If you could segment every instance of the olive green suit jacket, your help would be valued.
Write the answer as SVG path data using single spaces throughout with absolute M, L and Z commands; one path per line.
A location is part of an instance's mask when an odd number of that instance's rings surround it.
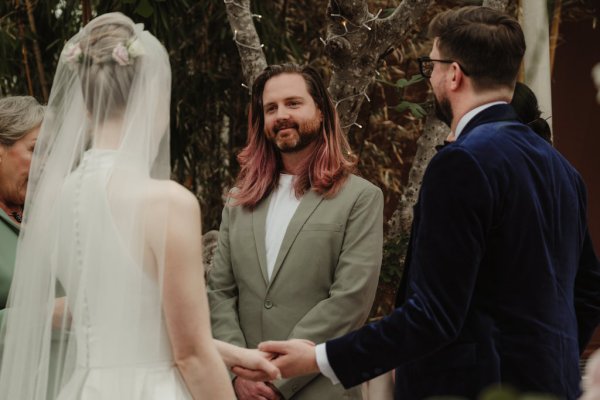
M 263 200 L 253 211 L 228 204 L 224 208 L 213 268 L 207 280 L 213 333 L 216 338 L 242 347 L 255 348 L 261 341 L 303 338 L 320 343 L 353 330 L 363 325 L 367 318 L 376 292 L 382 257 L 383 215 L 383 196 L 381 190 L 364 179 L 351 175 L 335 198 L 326 199 L 312 191 L 305 193 L 287 228 L 270 280 L 268 279 L 265 244 L 265 224 L 270 198 Z M 276 381 L 275 385 L 286 399 L 303 400 L 361 399 L 360 388 L 345 391 L 341 385 L 334 385 L 321 374 Z

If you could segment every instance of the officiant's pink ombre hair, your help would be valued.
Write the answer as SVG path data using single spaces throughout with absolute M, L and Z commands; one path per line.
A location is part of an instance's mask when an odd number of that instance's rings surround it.
M 342 131 L 336 109 L 318 72 L 309 66 L 303 67 L 293 64 L 270 65 L 256 78 L 252 88 L 251 106 L 249 113 L 247 146 L 237 155 L 241 168 L 236 184 L 237 191 L 232 192 L 231 196 L 235 199 L 234 205 L 240 205 L 250 209 L 254 208 L 277 187 L 280 172 L 282 165 L 280 153 L 274 144 L 268 140 L 264 132 L 264 113 L 262 101 L 264 88 L 267 81 L 275 76 L 286 73 L 300 74 L 305 80 L 308 91 L 323 116 L 321 134 L 316 140 L 314 150 L 302 164 L 294 185 L 296 195 L 299 196 L 311 189 L 326 198 L 332 198 L 337 194 L 356 165 L 356 156 L 352 154 L 348 141 Z

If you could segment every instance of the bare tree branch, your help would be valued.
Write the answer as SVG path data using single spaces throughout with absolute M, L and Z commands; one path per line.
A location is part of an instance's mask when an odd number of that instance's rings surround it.
M 509 2 L 509 0 L 483 0 L 483 1 L 482 5 L 488 7 L 504 11 L 506 8 Z
M 410 27 L 418 20 L 429 5 L 432 0 L 404 0 L 389 17 L 379 20 L 379 13 L 374 15 L 369 12 L 366 0 L 330 0 L 327 11 L 329 21 L 325 43 L 325 50 L 333 65 L 329 91 L 336 103 L 341 122 L 346 132 L 355 122 L 363 101 L 368 98 L 367 91 L 370 84 L 374 79 L 378 63 L 382 57 L 392 47 L 399 43 Z
M 224 0 L 229 23 L 234 34 L 234 39 L 239 51 L 245 84 L 250 88 L 255 79 L 267 66 L 266 58 L 261 45 L 253 20 L 254 16 L 250 10 L 250 0 Z

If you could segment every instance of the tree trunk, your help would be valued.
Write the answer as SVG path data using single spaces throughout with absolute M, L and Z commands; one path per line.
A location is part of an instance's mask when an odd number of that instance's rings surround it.
M 522 24 L 527 47 L 523 61 L 524 69 L 524 81 L 532 90 L 536 94 L 543 119 L 552 115 L 551 88 L 551 80 L 549 26 L 548 19 L 547 5 L 545 0 L 530 0 L 523 2 L 523 7 Z M 552 119 L 547 121 L 552 128 Z
M 442 143 L 449 133 L 448 126 L 439 120 L 430 112 L 427 116 L 423 132 L 417 141 L 417 150 L 409 173 L 409 177 L 407 185 L 404 190 L 398 208 L 394 213 L 389 223 L 391 235 L 409 235 L 413 218 L 413 208 L 417 201 L 420 188 L 425 170 L 431 159 L 436 153 L 436 146 Z
M 37 31 L 34 18 L 33 11 L 33 6 L 31 0 L 25 0 L 25 2 L 30 28 L 33 38 L 33 47 L 35 59 L 39 77 L 44 102 L 48 102 L 48 86 L 45 75 L 41 52 L 37 38 Z
M 91 5 L 90 0 L 83 0 L 81 1 L 82 7 L 82 25 L 85 26 L 91 19 Z
M 369 12 L 366 0 L 333 0 L 329 2 L 327 12 L 329 23 L 327 30 L 327 38 L 323 40 L 326 54 L 330 57 L 332 64 L 332 77 L 328 89 L 335 103 L 343 127 L 346 133 L 354 125 L 364 99 L 369 99 L 367 93 L 368 87 L 374 80 L 379 61 L 389 49 L 400 43 L 409 30 L 419 19 L 430 4 L 432 0 L 405 0 L 386 18 L 379 18 L 379 11 L 375 16 Z
M 552 21 L 550 37 L 550 73 L 552 77 L 557 43 L 561 18 L 562 6 L 562 0 L 556 0 L 554 6 Z
M 33 86 L 30 67 L 29 65 L 28 54 L 25 37 L 25 29 L 23 20 L 22 15 L 23 15 L 21 7 L 18 0 L 14 2 L 17 12 L 17 23 L 18 27 L 19 41 L 21 42 L 22 62 L 26 80 L 27 82 L 28 93 L 30 96 L 34 96 Z
M 245 85 L 250 90 L 255 79 L 267 66 L 266 58 L 262 49 L 262 45 L 256 31 L 253 19 L 254 17 L 261 18 L 250 11 L 250 0 L 224 0 L 226 7 L 227 17 L 234 35 L 233 39 L 236 43 L 240 55 Z

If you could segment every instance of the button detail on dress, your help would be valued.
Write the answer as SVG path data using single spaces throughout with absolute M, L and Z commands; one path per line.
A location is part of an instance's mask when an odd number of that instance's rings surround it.
M 270 299 L 266 299 L 264 303 L 264 307 L 267 309 L 271 309 L 273 307 L 273 303 L 272 302 Z

